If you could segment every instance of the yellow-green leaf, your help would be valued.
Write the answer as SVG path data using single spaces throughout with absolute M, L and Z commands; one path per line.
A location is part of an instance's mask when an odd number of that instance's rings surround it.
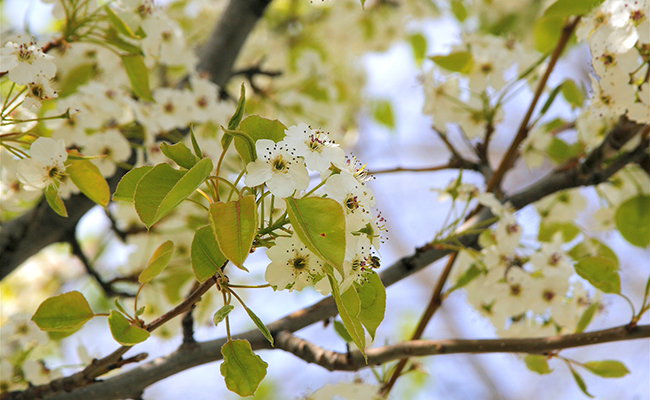
M 251 115 L 241 121 L 239 130 L 245 133 L 251 138 L 253 143 L 261 139 L 268 139 L 277 142 L 281 141 L 285 136 L 286 126 L 279 121 L 263 118 L 257 115 Z M 253 162 L 253 158 L 249 155 L 249 146 L 245 138 L 239 137 L 235 137 L 235 147 L 245 163 Z
M 209 215 L 210 224 L 220 249 L 226 258 L 239 268 L 246 270 L 243 266 L 244 261 L 249 255 L 253 241 L 257 232 L 257 216 L 256 205 L 254 196 L 245 196 L 238 200 L 226 203 L 221 202 L 210 204 Z
M 564 24 L 564 20 L 560 17 L 546 16 L 537 20 L 536 21 L 533 30 L 533 45 L 535 49 L 541 53 L 549 53 L 556 45 L 560 37 Z
M 241 396 L 252 396 L 265 376 L 268 364 L 252 351 L 249 341 L 244 340 L 229 341 L 222 346 L 221 351 L 224 360 L 220 367 L 220 371 L 225 380 L 226 387 L 231 391 Z
M 587 307 L 587 308 L 583 313 L 580 318 L 576 326 L 575 333 L 580 333 L 584 331 L 589 324 L 593 318 L 600 305 L 599 303 L 595 302 Z
M 539 374 L 550 374 L 553 370 L 548 367 L 547 357 L 542 355 L 537 355 L 529 354 L 524 357 L 525 364 L 528 369 Z
M 77 291 L 72 291 L 57 296 L 51 297 L 42 302 L 31 319 L 42 331 L 69 331 L 78 329 L 89 320 L 93 318 L 94 314 L 87 301 L 83 295 Z
M 587 387 L 584 381 L 580 375 L 572 368 L 570 364 L 567 363 L 567 364 L 576 383 L 582 392 L 587 396 L 591 398 L 595 397 L 587 392 Z
M 113 200 L 115 201 L 119 200 L 133 202 L 134 198 L 134 194 L 138 183 L 143 176 L 153 168 L 153 166 L 143 166 L 136 168 L 132 169 L 123 176 L 120 181 L 113 195 Z
M 133 39 L 140 39 L 140 37 L 136 35 L 128 25 L 107 5 L 104 7 L 107 17 L 108 15 L 109 20 L 113 26 L 118 31 L 122 34 Z
M 582 366 L 587 369 L 591 372 L 599 376 L 606 378 L 619 378 L 629 374 L 630 371 L 626 368 L 624 364 L 618 361 L 612 360 L 604 360 L 602 361 L 595 361 L 585 362 Z
M 110 190 L 108 184 L 96 165 L 88 160 L 76 160 L 70 162 L 66 169 L 72 181 L 84 195 L 97 204 L 105 208 L 110 200 Z
M 136 96 L 143 100 L 154 102 L 149 85 L 149 72 L 145 64 L 142 56 L 138 54 L 126 54 L 121 56 L 122 61 L 133 91 Z
M 432 61 L 441 67 L 453 72 L 467 73 L 471 70 L 473 63 L 473 59 L 472 54 L 468 51 L 457 51 L 451 53 L 447 55 L 438 55 L 430 57 Z
M 373 116 L 376 121 L 385 126 L 391 129 L 395 129 L 395 124 L 393 111 L 391 102 L 387 100 L 379 100 L 374 102 L 372 106 L 373 110 Z
M 328 274 L 328 278 L 332 289 L 332 295 L 334 299 L 343 324 L 352 340 L 367 360 L 365 352 L 365 334 L 363 326 L 359 318 L 361 307 L 361 303 L 358 295 L 353 285 L 341 295 L 336 279 Z
M 298 199 L 289 196 L 285 200 L 290 221 L 295 232 L 308 249 L 335 268 L 343 275 L 343 261 L 345 254 L 345 218 L 342 206 L 333 199 L 318 197 L 310 197 Z
M 356 287 L 360 301 L 360 308 L 359 319 L 370 335 L 373 340 L 374 340 L 376 330 L 384 318 L 386 303 L 386 296 L 385 289 L 377 273 L 372 272 L 365 276 L 366 281 Z
M 227 259 L 220 250 L 211 226 L 203 226 L 196 231 L 191 246 L 191 259 L 193 272 L 197 280 L 201 282 L 214 275 L 221 268 Z
M 148 331 L 140 327 L 131 324 L 124 315 L 112 309 L 108 318 L 109 328 L 114 339 L 120 344 L 126 346 L 131 346 L 145 341 L 150 335 Z
M 274 341 L 273 337 L 270 332 L 266 326 L 261 320 L 252 310 L 242 303 L 242 305 L 249 316 L 256 326 L 264 336 L 268 340 L 273 347 Z
M 545 242 L 551 242 L 555 234 L 559 232 L 561 233 L 562 239 L 564 242 L 568 242 L 574 239 L 581 231 L 573 224 L 569 222 L 552 222 L 550 223 L 544 223 L 540 224 L 538 236 L 538 240 Z
M 143 176 L 137 184 L 134 196 L 135 208 L 141 221 L 149 228 L 155 223 L 170 212 L 197 189 L 208 177 L 212 170 L 212 162 L 208 157 L 199 162 L 187 172 L 179 171 L 164 163 L 157 165 Z
M 167 240 L 158 247 L 154 252 L 148 263 L 147 267 L 140 273 L 138 279 L 141 284 L 147 283 L 154 279 L 168 264 L 172 257 L 174 252 L 174 245 L 171 240 Z
M 183 143 L 181 142 L 171 145 L 163 141 L 159 146 L 162 153 L 181 167 L 190 170 L 199 160 L 199 158 L 193 154 L 191 150 Z
M 52 210 L 60 216 L 67 218 L 68 216 L 67 211 L 65 205 L 63 201 L 58 194 L 58 190 L 53 186 L 49 185 L 44 191 L 45 197 L 48 204 Z
M 620 278 L 618 274 L 618 267 L 616 262 L 609 258 L 597 256 L 598 257 L 586 257 L 577 262 L 575 266 L 575 271 L 583 278 L 587 280 L 595 287 L 606 293 L 620 293 Z
M 562 84 L 562 94 L 566 101 L 574 107 L 582 107 L 585 99 L 585 95 L 584 90 L 580 87 L 571 79 L 566 79 Z
M 413 53 L 414 59 L 417 65 L 421 65 L 423 61 L 426 54 L 427 46 L 427 42 L 425 37 L 421 33 L 417 33 L 408 36 L 408 40 L 411 46 Z
M 574 15 L 582 15 L 588 13 L 594 8 L 602 4 L 604 0 L 558 0 L 545 11 L 544 16 L 566 17 Z
M 646 195 L 638 195 L 627 200 L 618 207 L 615 214 L 615 225 L 623 237 L 630 243 L 639 247 L 647 247 L 650 243 L 650 196 Z
M 213 316 L 213 322 L 215 326 L 216 326 L 225 319 L 228 314 L 234 309 L 234 306 L 227 304 L 229 305 L 225 305 L 218 310 L 217 310 Z

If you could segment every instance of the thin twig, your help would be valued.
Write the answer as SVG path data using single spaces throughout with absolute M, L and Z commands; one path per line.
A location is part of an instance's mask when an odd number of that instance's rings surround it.
M 71 245 L 72 254 L 76 256 L 80 260 L 86 271 L 97 282 L 104 292 L 106 296 L 111 297 L 117 296 L 122 297 L 134 297 L 133 294 L 114 289 L 111 283 L 105 282 L 99 273 L 94 268 L 83 252 L 77 239 L 74 230 L 68 232 L 67 242 Z
M 503 157 L 499 166 L 488 182 L 487 187 L 487 191 L 492 191 L 500 185 L 506 172 L 514 165 L 519 146 L 526 137 L 530 128 L 528 124 L 532 116 L 538 102 L 544 90 L 549 77 L 566 46 L 581 17 L 577 16 L 571 22 L 564 26 L 560 37 L 556 46 L 551 55 L 548 65 L 544 74 L 540 80 L 533 98 L 524 117 L 521 122 L 516 135 L 506 153 Z

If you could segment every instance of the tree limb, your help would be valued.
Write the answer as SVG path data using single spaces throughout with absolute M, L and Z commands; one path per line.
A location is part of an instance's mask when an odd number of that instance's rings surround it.
M 524 353 L 543 354 L 551 351 L 619 341 L 641 339 L 650 337 L 650 325 L 633 326 L 626 325 L 598 331 L 573 334 L 533 338 L 486 339 L 474 339 L 414 340 L 402 342 L 397 344 L 367 349 L 366 354 L 368 359 L 367 364 L 361 352 L 357 350 L 350 353 L 340 353 L 324 349 L 310 342 L 285 331 L 278 332 L 275 336 L 275 348 L 284 350 L 309 363 L 316 364 L 330 371 L 356 371 L 374 365 L 378 365 L 406 357 L 469 353 L 477 354 L 486 353 Z

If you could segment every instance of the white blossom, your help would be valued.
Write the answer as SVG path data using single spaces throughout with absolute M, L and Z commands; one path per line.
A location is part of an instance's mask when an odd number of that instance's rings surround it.
M 296 156 L 293 149 L 283 142 L 277 143 L 267 139 L 262 139 L 255 142 L 257 159 L 247 164 L 247 174 L 245 180 L 246 185 L 252 187 L 265 183 L 273 195 L 283 198 L 290 196 L 294 191 L 306 189 L 309 183 L 309 177 L 306 168 L 301 159 Z
M 66 169 L 64 163 L 67 159 L 67 154 L 64 141 L 60 140 L 56 141 L 50 138 L 40 137 L 31 145 L 30 150 L 31 158 L 27 158 L 20 161 L 18 165 L 18 177 L 23 184 L 29 189 L 38 190 L 43 189 L 52 184 L 57 186 Z
M 21 85 L 25 85 L 32 82 L 36 82 L 39 76 L 48 79 L 54 77 L 56 70 L 56 66 L 52 61 L 53 57 L 44 53 L 34 42 L 24 43 L 20 44 L 12 42 L 7 42 L 4 48 L 0 49 L 0 56 L 2 59 L 2 64 L 0 67 L 0 72 L 8 71 L 8 78 L 17 84 Z
M 302 123 L 298 125 L 290 127 L 286 130 L 286 136 L 283 141 L 296 150 L 296 155 L 303 157 L 307 168 L 322 173 L 326 172 L 332 164 L 339 165 L 344 162 L 345 154 L 334 142 L 329 139 L 328 133 L 318 130 L 312 130 L 307 124 Z
M 284 237 L 279 237 L 276 239 L 275 246 L 271 247 L 266 253 L 271 262 L 266 269 L 265 276 L 266 281 L 278 290 L 284 290 L 284 289 L 301 291 L 305 287 L 314 283 L 323 273 L 323 262 L 314 254 L 294 235 L 290 238 Z

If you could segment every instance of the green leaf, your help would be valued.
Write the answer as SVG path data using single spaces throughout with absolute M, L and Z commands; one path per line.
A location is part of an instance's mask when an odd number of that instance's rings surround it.
M 108 319 L 109 328 L 114 339 L 120 344 L 124 346 L 131 346 L 143 342 L 150 336 L 149 332 L 142 328 L 131 324 L 124 315 L 111 309 Z
M 528 369 L 539 374 L 548 374 L 554 371 L 548 367 L 547 357 L 542 355 L 537 355 L 529 354 L 524 357 L 525 364 Z
M 132 169 L 122 177 L 113 195 L 113 201 L 117 201 L 119 200 L 133 202 L 134 200 L 134 195 L 137 185 L 142 177 L 151 170 L 154 166 L 144 166 Z
M 571 79 L 567 79 L 561 84 L 562 88 L 561 92 L 566 101 L 570 104 L 575 108 L 582 107 L 585 99 L 585 95 L 584 90 L 580 87 Z
M 241 269 L 248 271 L 242 266 L 250 252 L 254 238 L 257 232 L 257 216 L 256 205 L 254 195 L 245 196 L 238 200 L 226 203 L 220 202 L 210 204 L 209 215 L 209 221 L 218 244 L 221 251 L 228 260 Z
M 171 145 L 163 141 L 159 146 L 162 153 L 181 167 L 189 170 L 198 163 L 199 159 L 198 157 L 194 155 L 191 151 L 185 144 L 181 142 Z
M 374 340 L 376 330 L 384 318 L 386 303 L 386 296 L 385 289 L 378 274 L 372 272 L 364 277 L 368 280 L 357 286 L 357 290 L 360 302 L 360 308 L 359 319 L 370 335 L 373 340 Z
M 270 332 L 266 326 L 253 311 L 249 308 L 242 302 L 242 305 L 249 316 L 256 326 L 268 341 L 270 342 L 271 346 L 274 346 L 274 341 L 273 337 Z
M 595 361 L 585 362 L 582 366 L 587 369 L 591 372 L 599 376 L 606 378 L 619 378 L 629 374 L 630 371 L 626 368 L 624 364 L 618 361 L 612 360 L 604 360 L 602 361 Z
M 51 297 L 42 302 L 31 319 L 43 331 L 64 331 L 77 330 L 89 320 L 93 318 L 94 314 L 87 301 L 83 295 L 77 291 L 72 291 L 57 296 Z
M 611 259 L 603 257 L 586 257 L 576 263 L 575 268 L 578 275 L 587 280 L 595 287 L 606 293 L 613 293 L 620 294 L 620 278 L 617 271 L 619 266 Z
M 237 150 L 241 157 L 245 162 L 250 162 L 246 160 L 255 160 L 256 158 L 255 142 L 247 133 L 240 130 L 224 130 L 224 137 L 229 136 L 236 139 L 239 139 L 240 147 L 236 147 Z
M 587 388 L 585 383 L 581 376 L 572 368 L 570 364 L 566 364 L 568 365 L 573 377 L 576 382 L 578 386 L 585 395 L 591 398 L 595 397 L 593 396 L 587 392 Z
M 120 302 L 118 297 L 117 296 L 114 300 L 114 304 L 117 309 L 122 313 L 126 315 L 128 315 L 128 314 L 125 309 Z
M 467 12 L 462 1 L 458 0 L 451 0 L 450 5 L 451 11 L 456 18 L 459 22 L 463 22 L 467 17 Z
M 615 225 L 623 237 L 630 243 L 639 247 L 647 247 L 650 243 L 650 196 L 646 195 L 638 195 L 627 200 L 618 207 L 615 214 Z
M 421 65 L 423 61 L 426 54 L 427 46 L 427 42 L 425 37 L 421 33 L 417 33 L 408 36 L 408 40 L 411 46 L 413 53 L 414 59 L 417 65 Z
M 604 2 L 604 0 L 558 0 L 545 11 L 544 16 L 565 17 L 576 15 L 582 15 L 587 13 Z
M 337 320 L 333 320 L 333 326 L 335 331 L 346 343 L 350 343 L 354 341 L 353 340 L 343 324 L 343 323 Z
M 570 257 L 577 261 L 590 256 L 598 256 L 608 258 L 615 262 L 618 269 L 619 262 L 615 253 L 605 244 L 594 238 L 586 238 L 583 242 L 579 243 L 566 253 L 570 256 Z
M 238 127 L 243 117 L 245 109 L 245 103 L 246 99 L 245 92 L 245 86 L 243 82 L 242 82 L 240 90 L 240 97 L 235 112 L 228 122 L 228 130 L 236 130 Z
M 560 164 L 571 158 L 576 157 L 582 153 L 582 149 L 580 144 L 576 143 L 570 146 L 564 141 L 554 136 L 546 150 L 547 154 L 552 161 L 557 164 Z
M 225 305 L 218 310 L 217 310 L 213 316 L 213 322 L 215 326 L 216 326 L 225 319 L 228 314 L 234 309 L 234 306 L 227 304 L 229 305 Z
M 108 184 L 96 165 L 88 160 L 79 160 L 75 161 L 70 161 L 68 166 L 66 167 L 66 171 L 69 175 L 72 181 L 86 197 L 105 208 L 110 200 L 110 190 Z
M 291 224 L 299 238 L 307 247 L 312 252 L 338 270 L 340 274 L 344 275 L 342 266 L 345 253 L 345 218 L 342 206 L 333 199 L 318 197 L 310 197 L 299 199 L 289 197 L 284 199 L 287 205 L 287 210 Z
M 75 66 L 68 70 L 65 75 L 63 80 L 56 86 L 62 89 L 57 92 L 59 99 L 66 97 L 77 92 L 77 88 L 85 84 L 98 74 L 98 69 L 96 63 L 84 63 Z
M 556 45 L 561 35 L 564 24 L 564 18 L 548 16 L 537 19 L 533 28 L 533 45 L 536 50 L 541 53 L 544 54 L 551 52 Z
M 272 140 L 277 143 L 285 137 L 285 133 L 286 127 L 280 121 L 263 118 L 257 115 L 252 115 L 241 121 L 239 130 L 247 134 L 252 141 L 254 151 L 254 144 L 257 140 L 264 139 Z M 235 147 L 245 163 L 254 162 L 255 150 L 252 158 L 249 153 L 250 151 L 246 138 L 242 137 L 235 137 Z
M 335 301 L 339 315 L 347 331 L 353 342 L 367 359 L 365 352 L 365 332 L 359 318 L 361 307 L 360 299 L 353 285 L 343 294 L 340 293 L 338 285 L 334 277 L 328 274 L 328 278 L 332 289 L 332 295 Z
M 121 56 L 122 61 L 133 91 L 136 96 L 143 100 L 154 102 L 149 85 L 149 72 L 145 64 L 142 56 L 137 54 L 127 54 Z
M 241 396 L 252 396 L 265 376 L 268 364 L 252 351 L 249 341 L 244 340 L 229 341 L 222 346 L 221 351 L 224 360 L 220 367 L 220 371 L 225 380 L 226 385 L 229 390 Z
M 195 233 L 191 246 L 191 256 L 192 268 L 197 281 L 202 282 L 215 274 L 223 266 L 227 259 L 220 250 L 211 226 L 207 225 L 200 228 Z
M 372 111 L 374 119 L 381 124 L 391 129 L 395 129 L 395 124 L 393 111 L 391 102 L 387 100 L 379 100 L 374 102 L 372 106 L 373 110 Z
M 106 32 L 104 36 L 104 41 L 109 44 L 117 48 L 125 51 L 130 54 L 145 55 L 140 47 L 129 42 L 121 38 L 118 34 L 117 30 L 109 28 Z
M 545 242 L 551 242 L 553 238 L 556 233 L 560 232 L 563 242 L 568 242 L 574 239 L 581 231 L 573 224 L 569 222 L 553 222 L 549 223 L 544 223 L 540 224 L 538 236 L 538 240 Z
M 140 37 L 134 33 L 130 27 L 107 5 L 104 8 L 109 20 L 113 26 L 118 31 L 122 34 L 133 39 L 140 39 Z
M 208 177 L 212 170 L 212 161 L 208 158 L 204 158 L 187 172 L 176 170 L 167 164 L 158 164 L 141 178 L 136 187 L 134 198 L 136 211 L 141 220 L 148 229 L 155 223 L 170 212 L 197 189 Z
M 595 302 L 587 307 L 587 309 L 583 313 L 580 318 L 576 326 L 575 333 L 580 333 L 584 331 L 589 324 L 593 318 L 600 305 L 598 302 Z
M 194 134 L 194 130 L 192 125 L 190 125 L 190 136 L 193 148 L 194 154 L 198 159 L 200 159 L 204 158 L 202 152 Z
M 473 57 L 469 51 L 456 51 L 458 52 L 453 52 L 447 55 L 440 55 L 429 57 L 432 61 L 441 67 L 453 72 L 458 72 L 466 74 L 471 70 L 473 63 Z
M 139 275 L 138 279 L 141 284 L 147 283 L 154 279 L 169 263 L 174 253 L 174 245 L 171 240 L 167 240 L 158 247 L 154 252 L 148 263 L 148 265 Z
M 63 201 L 58 194 L 58 190 L 54 186 L 50 185 L 44 191 L 45 197 L 48 204 L 53 211 L 60 216 L 67 218 L 68 216 L 67 211 L 65 205 Z
M 540 115 L 544 115 L 548 110 L 553 103 L 562 88 L 562 84 L 560 84 L 553 89 L 549 95 L 546 101 L 542 107 L 540 111 Z
M 471 264 L 469 268 L 459 277 L 455 285 L 449 290 L 450 292 L 457 289 L 464 287 L 477 277 L 483 274 L 483 270 L 482 270 L 475 264 Z

